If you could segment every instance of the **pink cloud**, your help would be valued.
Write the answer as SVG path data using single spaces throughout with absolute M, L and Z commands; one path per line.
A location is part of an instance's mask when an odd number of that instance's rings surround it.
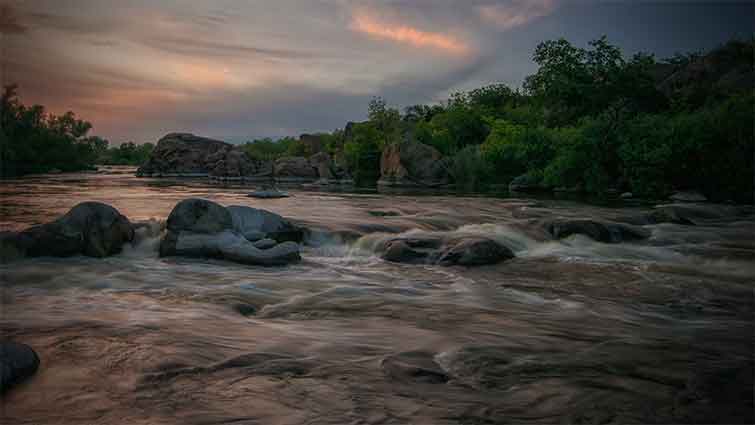
M 387 40 L 408 45 L 419 48 L 431 48 L 455 54 L 464 54 L 468 53 L 470 49 L 467 44 L 451 36 L 436 32 L 425 31 L 408 25 L 387 23 L 379 21 L 365 13 L 361 12 L 354 15 L 350 27 L 352 30 L 366 34 L 377 39 Z

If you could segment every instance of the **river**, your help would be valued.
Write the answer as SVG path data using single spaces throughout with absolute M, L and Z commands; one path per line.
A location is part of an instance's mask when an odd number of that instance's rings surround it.
M 649 207 L 605 207 L 560 200 L 333 192 L 291 189 L 292 198 L 268 200 L 248 199 L 249 187 L 213 184 L 204 180 L 138 179 L 131 168 L 113 167 L 104 173 L 34 176 L 0 183 L 0 230 L 15 230 L 52 220 L 81 201 L 108 202 L 133 221 L 164 220 L 178 200 L 198 196 L 226 205 L 248 205 L 276 212 L 312 230 L 301 263 L 284 267 L 262 268 L 212 260 L 158 258 L 157 239 L 147 239 L 110 258 L 31 259 L 0 265 L 2 309 L 0 328 L 4 336 L 33 346 L 43 362 L 36 376 L 2 396 L 2 424 L 423 424 L 752 422 L 755 253 L 755 212 L 740 207 L 736 216 L 713 219 L 690 226 L 662 224 L 644 226 L 653 236 L 639 243 L 603 244 L 578 235 L 557 242 L 545 238 L 532 227 L 533 220 L 548 216 L 609 218 L 641 213 Z M 448 232 L 485 235 L 513 248 L 518 258 L 497 265 L 471 268 L 393 264 L 377 258 L 370 248 L 388 233 Z

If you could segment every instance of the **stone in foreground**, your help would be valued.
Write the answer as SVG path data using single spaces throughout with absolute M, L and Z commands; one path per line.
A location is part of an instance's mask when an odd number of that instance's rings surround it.
M 24 344 L 8 341 L 0 341 L 0 393 L 4 392 L 13 386 L 29 378 L 37 371 L 40 362 L 38 356 L 32 348 Z
M 216 203 L 202 199 L 186 199 L 175 206 L 168 219 L 168 231 L 160 243 L 160 256 L 179 256 L 201 258 L 216 258 L 251 265 L 274 266 L 292 263 L 301 260 L 298 244 L 290 241 L 268 244 L 264 250 L 257 247 L 250 238 L 256 241 L 269 237 L 274 240 L 276 235 L 282 239 L 292 236 L 288 233 L 297 230 L 280 216 L 266 211 L 240 206 L 226 208 Z
M 491 239 L 479 236 L 465 236 L 449 238 L 430 236 L 422 237 L 399 237 L 385 241 L 377 247 L 377 251 L 384 260 L 392 262 L 412 264 L 438 264 L 444 266 L 450 266 L 459 265 L 468 267 L 495 264 L 515 257 L 514 253 L 507 247 Z
M 63 216 L 52 222 L 30 228 L 19 233 L 7 232 L 0 235 L 0 251 L 3 258 L 36 257 L 42 256 L 65 257 L 79 255 L 102 258 L 121 252 L 123 245 L 132 241 L 134 237 L 134 229 L 128 219 L 111 206 L 97 202 L 85 202 L 77 205 Z

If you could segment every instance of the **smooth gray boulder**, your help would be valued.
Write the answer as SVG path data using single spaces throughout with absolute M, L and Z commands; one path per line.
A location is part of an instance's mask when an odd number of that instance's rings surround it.
M 216 233 L 233 228 L 233 220 L 229 211 L 224 207 L 214 202 L 202 199 L 190 198 L 179 202 L 170 213 L 167 222 L 167 229 L 174 232 L 187 231 L 199 233 Z
M 179 256 L 201 258 L 213 258 L 227 260 L 243 264 L 268 266 L 283 265 L 300 260 L 299 245 L 293 242 L 285 242 L 274 246 L 268 249 L 260 249 L 241 235 L 235 232 L 227 230 L 216 234 L 208 234 L 184 232 L 178 235 L 175 244 L 175 249 L 172 255 Z
M 287 193 L 289 192 L 280 191 L 276 189 L 265 189 L 261 190 L 257 190 L 253 192 L 250 192 L 247 196 L 252 198 L 261 199 L 273 199 L 286 198 L 291 196 Z
M 284 242 L 288 241 L 301 242 L 304 236 L 303 230 L 279 215 L 265 210 L 244 206 L 233 205 L 226 208 L 232 218 L 232 228 L 237 232 L 245 236 L 251 235 L 246 238 L 254 241 L 265 238 L 273 239 L 278 242 Z
M 100 258 L 119 253 L 125 243 L 131 242 L 134 237 L 134 230 L 128 219 L 111 206 L 100 202 L 85 202 L 77 205 L 64 215 L 52 222 L 30 228 L 21 232 L 4 232 L 0 237 L 0 254 L 5 259 L 14 258 L 47 256 L 64 257 L 78 255 L 83 255 Z
M 273 239 L 266 238 L 266 239 L 259 240 L 255 242 L 253 242 L 253 245 L 257 248 L 263 250 L 269 249 L 277 245 L 279 243 Z
M 285 242 L 263 249 L 257 248 L 249 238 L 256 231 L 253 240 L 263 239 L 267 230 L 284 232 L 291 229 L 285 226 L 291 225 L 275 214 L 247 207 L 224 207 L 211 201 L 200 199 L 186 199 L 175 206 L 168 219 L 167 232 L 160 244 L 160 255 L 223 259 L 244 264 L 270 266 L 286 264 L 300 260 L 299 245 L 294 242 Z
M 11 341 L 0 341 L 0 393 L 4 392 L 13 386 L 32 376 L 38 369 L 40 362 L 39 358 L 35 351 L 27 345 Z

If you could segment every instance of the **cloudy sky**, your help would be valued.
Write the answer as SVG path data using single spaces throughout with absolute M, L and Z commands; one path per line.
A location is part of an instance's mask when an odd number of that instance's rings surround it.
M 542 40 L 564 37 L 579 45 L 605 34 L 627 52 L 648 51 L 664 58 L 683 51 L 708 49 L 733 36 L 747 37 L 753 35 L 753 2 L 545 0 L 397 0 L 387 1 L 303 0 L 0 0 L 0 27 L 5 80 L 19 83 L 24 103 L 40 103 L 57 113 L 72 110 L 94 124 L 94 133 L 110 139 L 112 143 L 156 141 L 163 133 L 182 131 L 238 142 L 257 137 L 289 135 L 340 128 L 348 121 L 365 119 L 367 103 L 372 96 L 382 96 L 391 104 L 399 106 L 443 100 L 449 93 L 499 81 L 518 87 L 525 76 L 533 72 L 532 50 Z

